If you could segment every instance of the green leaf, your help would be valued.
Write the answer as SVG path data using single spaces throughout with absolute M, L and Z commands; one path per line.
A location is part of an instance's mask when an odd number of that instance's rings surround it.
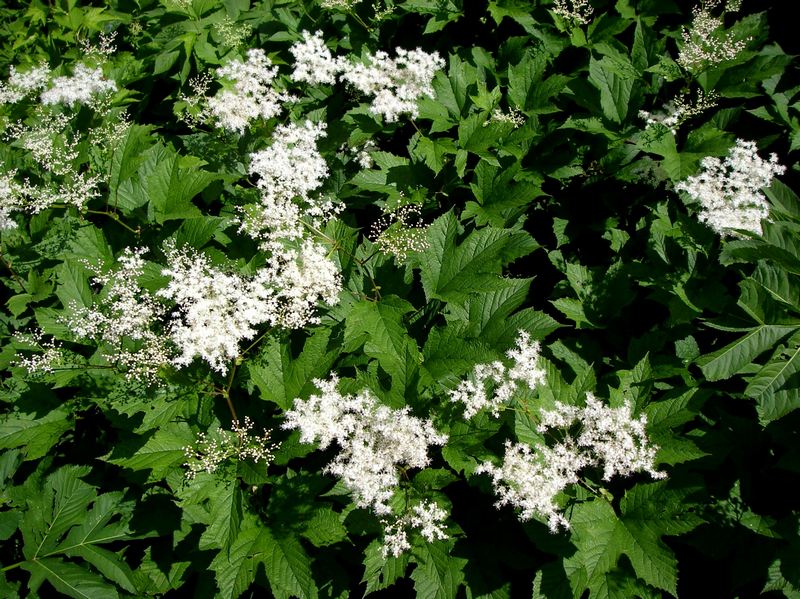
M 486 227 L 470 233 L 462 243 L 456 243 L 459 232 L 458 222 L 452 213 L 447 213 L 435 221 L 428 229 L 429 248 L 414 257 L 415 265 L 420 268 L 423 288 L 428 299 L 439 299 L 450 302 L 463 303 L 471 293 L 501 289 L 506 285 L 501 275 L 502 267 L 517 258 L 528 254 L 539 246 L 526 232 Z
M 381 366 L 392 378 L 394 384 L 404 390 L 413 385 L 422 359 L 422 355 L 415 341 L 408 333 L 402 321 L 405 314 L 413 311 L 414 307 L 408 302 L 396 296 L 387 296 L 376 302 L 362 301 L 355 304 L 346 318 L 345 335 L 345 350 L 352 352 L 363 344 L 365 354 L 377 360 Z
M 391 586 L 399 579 L 404 577 L 409 563 L 409 557 L 407 553 L 396 558 L 392 556 L 383 557 L 381 551 L 381 542 L 376 540 L 366 547 L 364 562 L 365 569 L 361 582 L 366 582 L 366 595 L 376 591 L 385 589 Z
M 250 519 L 240 533 L 228 552 L 219 552 L 210 565 L 215 572 L 222 597 L 236 598 L 242 595 L 254 581 L 258 567 L 263 564 L 273 595 L 278 599 L 288 599 L 295 596 L 304 599 L 316 598 L 318 594 L 309 565 L 309 560 L 296 537 L 292 536 L 275 536 L 269 528 L 260 522 Z
M 438 541 L 431 543 L 425 543 L 419 547 L 415 547 L 412 560 L 416 565 L 410 576 L 413 580 L 416 597 L 423 599 L 455 599 L 464 578 L 463 568 L 468 560 L 450 555 L 453 542 Z
M 697 362 L 707 380 L 714 381 L 729 378 L 739 372 L 753 361 L 758 356 L 773 346 L 778 340 L 797 329 L 797 327 L 778 325 L 762 325 L 752 329 L 748 333 L 731 343 L 711 353 L 700 357 Z
M 33 561 L 56 552 L 62 536 L 71 528 L 82 523 L 86 514 L 86 510 L 95 498 L 96 494 L 94 488 L 79 478 L 88 474 L 89 468 L 74 466 L 65 466 L 48 476 L 42 490 L 31 488 L 26 501 L 27 509 L 20 527 L 23 535 L 23 554 L 27 560 Z
M 564 561 L 564 567 L 577 597 L 587 588 L 592 598 L 608 596 L 608 574 L 614 570 L 621 555 L 626 554 L 637 576 L 650 585 L 677 596 L 677 561 L 673 553 L 660 539 L 661 535 L 686 533 L 701 523 L 699 518 L 689 512 L 683 503 L 686 493 L 666 490 L 663 482 L 645 485 L 638 485 L 628 492 L 621 502 L 622 518 L 618 517 L 609 503 L 601 499 L 578 504 L 572 511 L 570 522 L 572 530 L 572 541 L 578 550 Z
M 528 296 L 531 279 L 503 279 L 501 288 L 475 294 L 469 297 L 465 305 L 464 317 L 466 326 L 464 335 L 479 339 L 484 343 L 506 349 L 520 330 L 526 330 L 535 340 L 540 340 L 562 326 L 549 316 L 529 308 L 515 312 Z
M 609 120 L 616 123 L 623 123 L 628 115 L 630 102 L 634 83 L 637 79 L 636 71 L 629 62 L 623 62 L 606 56 L 599 60 L 591 59 L 589 66 L 589 79 L 600 92 L 601 105 L 604 116 Z
M 119 203 L 119 185 L 133 176 L 147 157 L 146 150 L 152 145 L 154 140 L 151 135 L 152 127 L 134 124 L 127 128 L 119 145 L 115 147 L 112 156 L 108 182 L 111 205 L 127 211 L 136 206 L 127 205 L 124 201 Z
M 317 509 L 313 516 L 308 520 L 302 535 L 305 538 L 316 547 L 323 547 L 335 544 L 344 540 L 347 538 L 347 530 L 341 520 L 341 515 L 329 507 Z
M 158 480 L 187 460 L 184 448 L 194 443 L 195 437 L 185 422 L 171 424 L 158 430 L 141 445 L 142 436 L 119 444 L 103 459 L 113 464 L 136 471 L 150 469 L 150 479 Z
M 42 457 L 48 453 L 54 445 L 58 443 L 61 437 L 72 425 L 71 413 L 67 408 L 61 407 L 49 412 L 41 418 L 36 418 L 34 414 L 13 413 L 5 415 L 0 418 L 0 449 L 9 449 L 22 446 L 26 460 L 34 460 Z
M 773 358 L 754 375 L 750 379 L 744 393 L 758 402 L 759 417 L 763 425 L 779 418 L 800 407 L 800 382 L 797 375 L 800 370 L 800 337 L 796 334 L 787 340 L 786 347 L 779 350 Z
M 530 99 L 535 92 L 541 79 L 547 64 L 547 54 L 540 52 L 526 52 L 522 59 L 518 64 L 509 67 L 508 72 L 509 83 L 508 88 L 508 97 L 519 110 L 525 111 L 529 107 Z
M 220 485 L 218 481 L 213 481 L 211 493 L 207 496 L 208 518 L 208 525 L 201 535 L 199 545 L 200 550 L 211 550 L 227 551 L 238 536 L 245 508 L 242 491 L 236 480 Z
M 305 397 L 314 391 L 313 379 L 326 377 L 340 350 L 338 347 L 328 349 L 331 333 L 329 329 L 318 329 L 306 341 L 302 351 L 296 358 L 292 358 L 288 343 L 282 342 L 276 337 L 269 337 L 257 359 L 248 362 L 247 368 L 251 379 L 258 389 L 263 399 L 273 402 L 284 410 L 290 409 L 296 398 Z
M 154 146 L 153 156 L 148 159 L 149 164 L 155 163 L 154 168 L 146 174 L 145 181 L 149 201 L 148 218 L 160 224 L 170 220 L 201 216 L 200 210 L 190 201 L 218 176 L 206 171 L 200 170 L 196 164 L 184 166 L 185 161 L 174 151 L 163 146 Z
M 116 589 L 107 583 L 99 576 L 75 564 L 54 558 L 47 558 L 31 562 L 26 562 L 20 566 L 30 572 L 32 577 L 30 584 L 31 588 L 35 589 L 41 584 L 41 580 L 45 579 L 49 581 L 57 591 L 75 599 L 117 599 L 119 595 Z

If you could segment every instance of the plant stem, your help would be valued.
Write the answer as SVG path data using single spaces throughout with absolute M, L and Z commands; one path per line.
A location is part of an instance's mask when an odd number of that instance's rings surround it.
M 26 287 L 22 279 L 16 272 L 10 262 L 6 260 L 5 255 L 2 250 L 2 248 L 0 245 L 0 260 L 10 273 L 13 278 L 22 289 L 23 293 L 27 293 Z

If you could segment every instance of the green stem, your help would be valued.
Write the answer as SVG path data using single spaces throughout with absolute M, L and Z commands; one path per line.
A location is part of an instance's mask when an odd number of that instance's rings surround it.
M 128 225 L 120 219 L 119 215 L 114 212 L 106 211 L 101 211 L 89 209 L 84 211 L 89 214 L 93 214 L 102 215 L 109 217 L 115 221 L 129 231 L 134 234 L 138 236 L 141 234 L 140 228 L 134 229 Z
M 16 568 L 22 565 L 27 562 L 27 560 L 23 560 L 23 561 L 18 562 L 2 568 L 0 568 L 0 572 L 5 572 Z
M 5 255 L 0 246 L 0 260 L 9 272 L 10 272 L 12 277 L 22 289 L 23 293 L 27 293 L 26 287 L 22 279 L 16 272 L 10 262 L 6 260 Z

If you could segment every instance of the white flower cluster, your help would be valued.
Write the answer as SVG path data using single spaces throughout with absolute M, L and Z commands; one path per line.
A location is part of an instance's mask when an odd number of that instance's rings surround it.
M 385 51 L 379 51 L 374 54 L 366 53 L 363 62 L 341 61 L 343 71 L 341 78 L 363 93 L 374 97 L 369 110 L 374 114 L 382 115 L 387 122 L 395 122 L 401 114 L 410 114 L 414 119 L 418 114 L 418 102 L 423 96 L 434 97 L 432 81 L 436 72 L 444 67 L 445 63 L 437 52 L 429 54 L 420 49 L 410 50 L 397 48 L 394 60 Z
M 699 89 L 696 101 L 691 101 L 687 96 L 681 96 L 665 104 L 660 112 L 653 113 L 643 110 L 639 110 L 639 117 L 645 120 L 647 129 L 654 127 L 664 127 L 676 136 L 679 127 L 686 121 L 717 105 L 718 96 L 714 91 L 706 93 Z
M 609 408 L 587 392 L 586 406 L 581 408 L 556 402 L 556 410 L 548 411 L 542 410 L 539 433 L 552 432 L 557 428 L 563 439 L 551 446 L 543 444 L 535 447 L 522 443 L 506 442 L 504 459 L 499 467 L 487 461 L 476 468 L 475 474 L 490 474 L 498 498 L 497 507 L 508 505 L 520 508 L 519 518 L 524 521 L 537 516 L 546 519 L 551 531 L 569 527 L 569 523 L 560 511 L 556 497 L 570 485 L 579 482 L 581 469 L 603 466 L 603 479 L 608 480 L 615 475 L 628 476 L 637 472 L 646 472 L 654 478 L 664 478 L 664 474 L 655 470 L 653 465 L 657 448 L 649 443 L 646 432 L 646 417 L 633 418 L 630 402 L 619 408 Z
M 723 20 L 721 16 L 713 16 L 712 11 L 719 5 L 721 0 L 702 0 L 700 5 L 696 6 L 692 12 L 693 16 L 691 26 L 682 32 L 683 43 L 677 61 L 686 70 L 692 72 L 698 72 L 706 68 L 712 67 L 725 61 L 732 60 L 747 47 L 750 38 L 737 40 L 732 38 L 731 34 L 723 29 Z M 735 4 L 729 3 L 726 8 L 730 10 L 738 8 Z
M 270 250 L 270 242 L 291 239 L 301 239 L 307 235 L 303 222 L 318 227 L 337 213 L 338 206 L 329 198 L 312 196 L 312 192 L 321 186 L 328 174 L 328 166 L 316 147 L 317 140 L 325 135 L 325 123 L 315 124 L 307 120 L 303 125 L 293 123 L 278 126 L 274 131 L 271 145 L 264 149 L 251 155 L 249 171 L 259 177 L 257 183 L 262 195 L 260 204 L 247 206 L 242 220 L 242 229 L 255 238 L 264 240 Z
M 211 117 L 217 121 L 220 126 L 226 130 L 243 134 L 251 122 L 257 118 L 270 119 L 281 112 L 281 103 L 290 100 L 288 94 L 276 92 L 271 86 L 278 71 L 262 49 L 249 49 L 246 61 L 235 59 L 217 70 L 217 75 L 228 82 L 215 96 L 208 99 L 208 110 Z
M 124 368 L 127 378 L 154 382 L 161 367 L 172 362 L 174 358 L 174 350 L 168 338 L 154 330 L 154 324 L 165 315 L 165 309 L 140 286 L 139 280 L 143 274 L 145 263 L 143 256 L 147 251 L 141 248 L 132 249 L 126 248 L 117 260 L 117 266 L 104 274 L 87 263 L 95 272 L 94 283 L 104 286 L 100 301 L 90 307 L 81 306 L 75 303 L 69 305 L 70 313 L 65 322 L 72 333 L 78 338 L 89 339 L 106 344 L 104 358 Z
M 167 246 L 165 250 L 168 264 L 161 272 L 170 278 L 166 286 L 153 293 L 138 284 L 145 265 L 142 249 L 126 249 L 119 258 L 117 265 L 105 274 L 96 273 L 94 281 L 104 287 L 94 306 L 88 308 L 71 303 L 65 322 L 76 337 L 102 342 L 107 345 L 105 357 L 111 362 L 123 367 L 129 377 L 155 383 L 160 368 L 168 364 L 180 368 L 188 365 L 198 356 L 220 373 L 227 372 L 229 362 L 239 355 L 239 342 L 254 337 L 260 324 L 297 329 L 318 320 L 313 309 L 320 300 L 336 304 L 341 286 L 341 277 L 334 263 L 327 258 L 324 247 L 308 239 L 297 249 L 287 250 L 250 276 L 227 272 L 211 264 L 208 258 L 192 249 Z
M 510 124 L 516 129 L 525 124 L 525 116 L 520 110 L 513 108 L 506 112 L 499 108 L 495 108 L 492 113 L 489 120 L 485 121 L 482 126 L 486 127 L 493 123 Z
M 529 333 L 520 330 L 516 343 L 516 347 L 507 353 L 508 358 L 514 362 L 510 369 L 499 361 L 487 364 L 479 364 L 475 366 L 471 377 L 461 381 L 458 387 L 450 392 L 450 401 L 463 403 L 465 408 L 465 418 L 471 418 L 484 409 L 488 409 L 493 416 L 497 417 L 500 411 L 511 399 L 518 389 L 520 382 L 532 390 L 546 381 L 546 372 L 539 365 L 540 343 L 530 341 Z M 490 398 L 488 392 L 489 385 L 494 388 Z
M 399 263 L 405 262 L 411 253 L 423 251 L 429 247 L 427 228 L 420 219 L 421 213 L 420 206 L 413 204 L 407 204 L 386 213 L 379 218 L 371 227 L 371 236 L 374 242 L 383 253 L 393 255 Z
M 263 463 L 268 467 L 274 457 L 273 453 L 276 446 L 270 442 L 270 433 L 265 430 L 260 437 L 251 435 L 254 424 L 249 417 L 245 417 L 241 425 L 239 421 L 233 420 L 231 431 L 221 430 L 215 431 L 211 434 L 199 433 L 195 445 L 183 448 L 188 460 L 183 466 L 187 467 L 186 479 L 190 481 L 195 479 L 199 473 L 215 473 L 220 465 L 231 459 L 242 460 L 251 460 L 256 463 Z
M 556 502 L 556 496 L 570 485 L 578 482 L 578 471 L 587 465 L 584 454 L 563 442 L 552 447 L 542 446 L 534 449 L 523 443 L 514 443 L 506 440 L 504 460 L 499 468 L 488 461 L 475 468 L 475 474 L 487 474 L 491 476 L 495 492 L 498 497 L 497 508 L 508 505 L 520 508 L 519 520 L 526 521 L 536 516 L 545 518 L 551 531 L 556 532 L 560 527 L 569 528 L 568 522 L 561 513 Z
M 588 0 L 554 0 L 553 8 L 553 12 L 558 15 L 571 26 L 576 25 L 584 25 L 590 22 L 594 10 Z
M 18 228 L 17 223 L 12 219 L 11 214 L 23 209 L 25 204 L 21 185 L 14 180 L 15 171 L 4 174 L 0 174 L 0 231 L 4 231 Z
M 337 76 L 363 93 L 374 97 L 369 110 L 374 114 L 383 115 L 387 122 L 395 122 L 401 114 L 418 115 L 418 102 L 424 96 L 433 97 L 432 81 L 436 71 L 444 67 L 444 61 L 436 52 L 429 54 L 420 49 L 410 50 L 399 48 L 395 50 L 396 58 L 390 58 L 389 54 L 383 51 L 365 54 L 362 62 L 341 57 L 335 59 L 324 43 L 321 32 L 317 31 L 314 35 L 304 30 L 304 40 L 294 44 L 290 50 L 295 58 L 294 80 L 313 84 L 322 83 L 334 84 Z
M 552 429 L 570 429 L 575 425 L 579 425 L 579 433 L 574 439 L 574 445 L 586 454 L 587 463 L 598 466 L 602 464 L 604 472 L 603 479 L 607 481 L 614 476 L 629 476 L 637 472 L 646 472 L 654 478 L 664 478 L 664 474 L 655 470 L 653 465 L 658 447 L 649 444 L 646 428 L 648 418 L 643 414 L 637 419 L 633 419 L 633 405 L 629 402 L 618 408 L 608 407 L 591 393 L 587 393 L 586 403 L 584 407 L 569 406 L 557 401 L 555 410 L 549 411 L 541 410 L 541 421 L 537 431 L 544 433 Z
M 24 368 L 30 375 L 42 375 L 53 374 L 56 368 L 62 366 L 66 363 L 64 351 L 60 343 L 53 339 L 46 340 L 42 331 L 37 329 L 28 333 L 16 333 L 13 338 L 15 342 L 30 346 L 40 352 L 27 356 L 19 357 L 14 360 L 13 365 Z
M 166 287 L 158 291 L 156 295 L 175 301 L 178 313 L 169 327 L 172 339 L 182 352 L 173 362 L 179 366 L 188 365 L 197 355 L 206 360 L 216 371 L 227 372 L 228 362 L 238 356 L 240 342 L 255 335 L 257 326 L 264 323 L 291 328 L 299 328 L 315 321 L 314 307 L 320 299 L 336 304 L 341 286 L 340 277 L 335 265 L 324 256 L 324 247 L 309 241 L 298 251 L 288 251 L 249 277 L 234 273 L 227 273 L 211 264 L 206 257 L 189 249 L 167 248 L 168 267 L 161 272 L 171 278 Z
M 444 444 L 448 438 L 435 430 L 431 420 L 423 420 L 412 415 L 409 408 L 393 409 L 382 405 L 367 389 L 356 395 L 343 395 L 337 391 L 338 378 L 334 374 L 327 380 L 314 380 L 321 393 L 304 400 L 296 399 L 293 408 L 287 412 L 283 428 L 301 430 L 301 442 L 310 443 L 317 442 L 323 450 L 334 442 L 339 446 L 339 453 L 324 470 L 338 477 L 353 495 L 355 503 L 361 508 L 370 508 L 379 516 L 393 513 L 389 503 L 398 485 L 398 467 L 423 468 L 429 463 L 428 446 Z
M 0 105 L 17 103 L 29 95 L 44 90 L 48 85 L 50 74 L 50 69 L 44 64 L 40 64 L 29 69 L 23 72 L 19 72 L 13 64 L 10 68 L 9 78 L 6 83 L 0 83 Z
M 295 81 L 305 82 L 315 85 L 323 83 L 328 84 L 334 84 L 341 68 L 325 44 L 321 32 L 317 31 L 313 35 L 306 31 L 301 32 L 305 41 L 295 43 L 290 49 L 295 61 L 292 77 Z
M 448 539 L 443 523 L 448 515 L 446 511 L 433 501 L 423 501 L 414 505 L 411 511 L 391 522 L 384 520 L 384 536 L 381 551 L 384 559 L 390 555 L 398 557 L 411 548 L 408 535 L 415 528 L 426 541 L 431 542 Z
M 65 104 L 72 107 L 76 104 L 93 105 L 97 96 L 105 96 L 116 91 L 117 87 L 115 82 L 105 78 L 101 67 L 92 68 L 84 64 L 80 63 L 74 67 L 72 76 L 60 76 L 52 79 L 50 88 L 41 93 L 41 101 L 44 105 Z
M 738 139 L 724 161 L 714 157 L 705 157 L 701 163 L 702 170 L 699 174 L 677 184 L 676 190 L 685 192 L 694 200 L 701 203 L 699 219 L 707 224 L 721 235 L 732 235 L 734 230 L 739 229 L 761 234 L 762 230 L 761 221 L 769 216 L 769 204 L 760 190 L 770 185 L 774 176 L 785 172 L 785 167 L 778 164 L 778 157 L 773 153 L 767 161 L 758 156 L 755 142 Z

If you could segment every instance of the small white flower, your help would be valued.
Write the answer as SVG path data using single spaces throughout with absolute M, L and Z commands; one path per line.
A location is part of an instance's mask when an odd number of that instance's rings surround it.
M 682 35 L 683 42 L 677 62 L 689 72 L 698 72 L 726 61 L 735 59 L 746 47 L 751 38 L 737 40 L 732 38 L 731 34 L 723 29 L 723 21 L 722 16 L 713 16 L 712 11 L 720 4 L 720 0 L 701 0 L 700 5 L 694 7 L 692 12 L 693 18 L 689 28 L 683 30 Z M 730 3 L 727 9 L 737 9 L 734 3 Z

